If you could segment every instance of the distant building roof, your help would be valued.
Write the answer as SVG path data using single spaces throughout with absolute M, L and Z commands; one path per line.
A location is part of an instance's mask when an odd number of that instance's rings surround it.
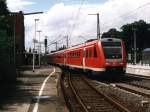
M 150 48 L 146 48 L 141 52 L 150 52 Z

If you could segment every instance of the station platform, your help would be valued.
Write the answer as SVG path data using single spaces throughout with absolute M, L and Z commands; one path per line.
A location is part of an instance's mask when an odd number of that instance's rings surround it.
M 8 89 L 4 89 L 4 93 L 0 96 L 0 112 L 68 112 L 65 101 L 64 100 L 60 90 L 61 89 L 59 84 L 58 81 L 60 76 L 62 72 L 59 68 L 50 66 L 47 66 L 35 67 L 35 71 L 33 73 L 32 68 L 32 66 L 24 66 L 23 68 L 22 66 L 19 72 L 19 78 L 17 78 L 17 82 L 9 87 L 3 87 Z M 9 95 L 5 95 L 6 92 Z M 3 98 L 3 96 L 4 94 L 5 98 Z
M 127 64 L 127 68 L 126 71 L 127 73 L 141 75 L 146 76 L 150 76 L 150 66 L 148 65 L 135 64 L 137 65 L 129 64 Z

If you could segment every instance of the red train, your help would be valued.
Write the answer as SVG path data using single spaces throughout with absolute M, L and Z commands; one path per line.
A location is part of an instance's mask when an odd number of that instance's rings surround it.
M 126 69 L 126 55 L 124 43 L 121 39 L 111 38 L 104 38 L 100 40 L 95 40 L 79 45 L 63 50 L 52 53 L 51 53 L 47 55 L 49 63 L 67 67 L 83 69 L 85 71 L 95 71 L 97 72 L 111 70 L 115 71 L 119 71 L 120 73 L 124 73 Z

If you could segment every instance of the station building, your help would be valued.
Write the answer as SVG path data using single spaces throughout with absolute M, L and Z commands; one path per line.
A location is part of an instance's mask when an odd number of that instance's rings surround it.
M 24 60 L 25 56 L 24 58 L 25 46 L 25 32 L 24 19 L 24 15 L 22 11 L 18 11 L 20 12 L 11 12 L 10 17 L 10 21 L 12 22 L 13 30 L 14 28 L 13 32 L 14 30 L 13 34 L 15 35 L 13 35 L 15 47 L 15 54 L 14 54 L 16 58 L 15 57 L 16 61 L 15 59 L 16 63 L 16 66 L 19 66 L 24 64 Z

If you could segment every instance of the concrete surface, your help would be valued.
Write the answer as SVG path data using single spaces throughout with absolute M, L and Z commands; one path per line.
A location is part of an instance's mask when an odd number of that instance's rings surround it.
M 128 73 L 135 74 L 139 75 L 150 76 L 150 66 L 140 65 L 134 65 L 128 64 L 127 67 L 126 72 Z
M 0 95 L 0 112 L 67 112 L 68 111 L 66 107 L 65 103 L 62 97 L 58 92 L 57 88 L 60 86 L 57 84 L 60 73 L 61 75 L 61 71 L 59 68 L 55 68 L 56 70 L 54 74 L 50 77 L 48 79 L 42 89 L 43 89 L 41 93 L 40 92 L 42 86 L 44 81 L 52 72 L 54 68 L 55 67 L 49 66 L 42 66 L 40 69 L 38 68 L 35 69 L 35 72 L 32 72 L 32 68 L 30 67 L 25 68 L 27 69 L 22 69 L 20 72 L 21 75 L 20 76 L 17 80 L 17 82 L 10 85 L 11 84 L 5 84 L 5 86 L 2 86 L 1 91 L 2 91 Z M 38 107 L 36 111 L 35 110 L 33 111 L 33 109 L 37 101 L 37 99 L 39 100 L 38 103 Z M 39 93 L 41 94 L 39 98 Z

